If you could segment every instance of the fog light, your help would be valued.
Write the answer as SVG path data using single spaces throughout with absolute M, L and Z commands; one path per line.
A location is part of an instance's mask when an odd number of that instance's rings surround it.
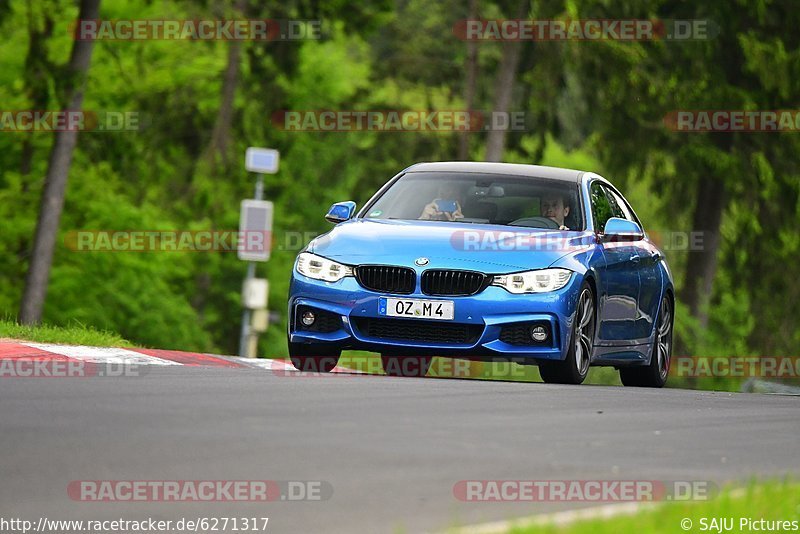
M 543 342 L 548 338 L 548 334 L 547 330 L 544 326 L 536 325 L 531 328 L 530 333 L 532 339 L 537 342 Z
M 301 319 L 302 323 L 306 326 L 310 326 L 314 324 L 316 318 L 313 312 L 309 311 L 306 311 L 302 314 Z

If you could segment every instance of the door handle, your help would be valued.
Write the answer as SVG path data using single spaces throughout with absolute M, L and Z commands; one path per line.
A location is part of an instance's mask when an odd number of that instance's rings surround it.
M 656 251 L 651 256 L 654 261 L 654 262 L 658 263 L 657 262 L 661 261 L 662 257 L 661 253 Z
M 640 259 L 640 256 L 637 254 L 635 254 L 630 256 L 629 260 L 633 262 L 634 263 L 639 263 Z

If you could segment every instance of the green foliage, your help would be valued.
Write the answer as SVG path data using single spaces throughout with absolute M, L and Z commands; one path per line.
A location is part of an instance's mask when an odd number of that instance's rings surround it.
M 99 330 L 93 327 L 84 325 L 74 320 L 69 321 L 68 326 L 60 327 L 44 324 L 35 327 L 18 324 L 12 320 L 0 319 L 0 338 L 21 340 L 44 343 L 52 343 L 107 347 L 131 347 L 131 343 L 114 333 Z
M 715 525 L 720 525 L 723 518 L 733 522 L 736 530 L 743 531 L 750 530 L 746 524 L 740 529 L 740 518 L 754 520 L 753 530 L 784 521 L 797 522 L 799 515 L 796 499 L 799 484 L 789 479 L 782 480 L 752 481 L 743 488 L 727 487 L 718 495 L 710 495 L 707 500 L 687 500 L 658 503 L 644 503 L 635 513 L 623 513 L 613 517 L 599 517 L 574 521 L 565 525 L 550 521 L 535 520 L 526 525 L 523 519 L 508 531 L 514 534 L 576 533 L 583 532 L 610 534 L 621 532 L 668 533 L 700 530 L 702 526 L 701 520 L 705 520 L 708 530 L 714 530 Z M 761 518 L 766 521 L 759 527 Z

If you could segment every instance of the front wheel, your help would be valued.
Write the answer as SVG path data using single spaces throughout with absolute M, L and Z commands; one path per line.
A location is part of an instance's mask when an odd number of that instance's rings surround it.
M 619 369 L 621 382 L 626 386 L 660 388 L 664 386 L 668 377 L 671 358 L 673 323 L 672 303 L 669 297 L 664 296 L 661 303 L 661 308 L 658 318 L 658 325 L 649 365 L 640 367 L 623 368 Z
M 587 282 L 584 282 L 580 291 L 573 325 L 569 351 L 564 361 L 545 362 L 539 365 L 539 372 L 544 382 L 549 383 L 574 384 L 581 384 L 588 374 L 594 340 L 595 324 L 595 307 L 593 293 Z
M 341 354 L 341 350 L 323 346 L 306 344 L 299 344 L 289 342 L 289 352 L 292 363 L 297 370 L 304 372 L 330 373 L 336 366 Z

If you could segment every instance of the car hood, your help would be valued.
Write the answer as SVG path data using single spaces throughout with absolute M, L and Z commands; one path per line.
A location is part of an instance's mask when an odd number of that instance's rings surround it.
M 565 255 L 582 250 L 594 243 L 594 234 L 590 232 L 573 232 L 437 221 L 425 221 L 354 219 L 338 225 L 329 232 L 313 240 L 308 246 L 307 251 L 350 265 L 367 264 L 388 264 L 414 267 L 417 258 L 427 258 L 426 268 L 449 268 L 475 270 L 496 274 L 531 269 L 547 268 Z

